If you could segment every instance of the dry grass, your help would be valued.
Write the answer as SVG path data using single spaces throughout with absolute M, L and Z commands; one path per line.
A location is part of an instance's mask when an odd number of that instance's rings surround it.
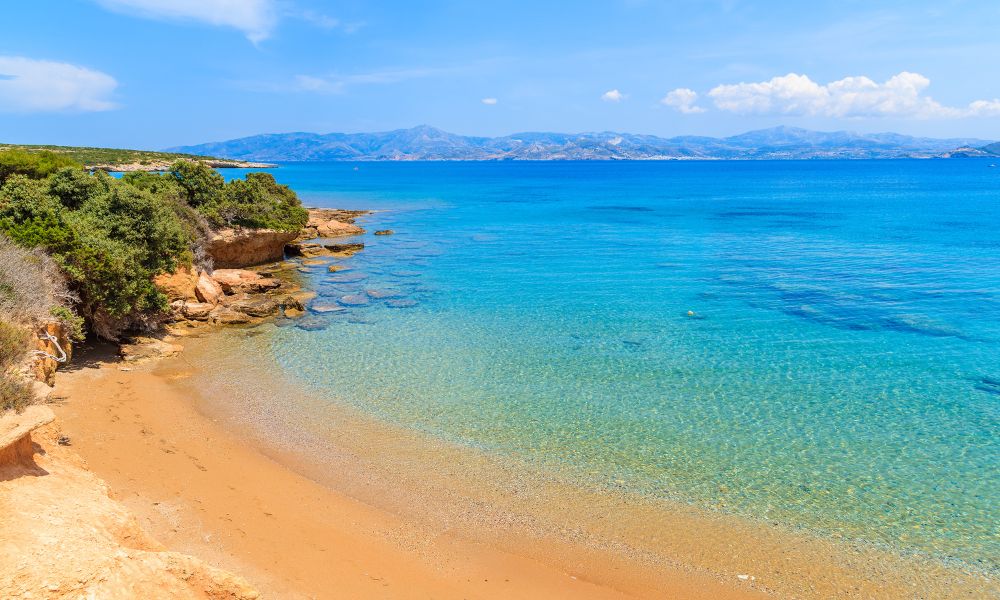
M 59 307 L 71 305 L 73 298 L 66 286 L 65 279 L 56 264 L 41 250 L 26 250 L 16 245 L 4 236 L 0 234 L 0 319 L 15 323 L 28 325 L 53 319 L 53 310 Z

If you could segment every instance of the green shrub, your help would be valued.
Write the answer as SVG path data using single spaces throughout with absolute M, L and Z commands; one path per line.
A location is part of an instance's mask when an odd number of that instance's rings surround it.
M 169 174 L 130 173 L 118 180 L 100 171 L 91 175 L 59 163 L 52 152 L 16 153 L 5 164 L 14 165 L 0 187 L 0 233 L 7 237 L 0 240 L 0 318 L 5 311 L 19 319 L 39 320 L 56 316 L 81 336 L 79 318 L 68 307 L 73 306 L 92 331 L 105 339 L 116 339 L 126 329 L 154 325 L 167 309 L 166 299 L 153 283 L 154 277 L 187 263 L 206 267 L 210 262 L 203 249 L 213 227 L 263 228 L 295 232 L 305 225 L 308 215 L 294 192 L 265 173 L 252 173 L 244 179 L 226 183 L 218 173 L 203 164 L 183 161 L 174 164 Z M 29 282 L 39 280 L 62 281 L 63 277 L 51 275 L 58 268 L 64 276 L 65 285 L 35 290 Z M 45 276 L 39 279 L 28 265 L 40 266 Z M 38 179 L 40 173 L 49 173 L 44 180 Z
M 80 170 L 81 165 L 67 156 L 49 151 L 32 152 L 16 149 L 0 151 L 0 185 L 11 176 L 18 174 L 34 179 L 42 179 L 65 167 L 73 167 Z
M 72 209 L 78 208 L 90 197 L 107 190 L 107 183 L 98 177 L 92 176 L 78 169 L 70 168 L 64 168 L 57 171 L 48 181 L 47 190 L 48 194 L 58 199 L 65 208 Z
M 191 206 L 197 208 L 216 200 L 220 195 L 224 186 L 224 178 L 215 170 L 200 162 L 182 161 L 175 162 L 172 166 L 169 173 L 183 190 L 187 201 Z
M 284 231 L 297 231 L 305 225 L 308 219 L 308 212 L 303 208 L 296 194 L 287 186 L 278 184 L 272 175 L 265 173 L 249 173 L 244 180 L 234 180 L 225 185 L 220 197 L 199 208 L 212 225 L 219 227 L 235 227 L 269 229 Z

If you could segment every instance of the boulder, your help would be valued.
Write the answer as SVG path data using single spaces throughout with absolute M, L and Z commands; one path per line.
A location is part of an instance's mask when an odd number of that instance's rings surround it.
M 358 226 L 353 224 L 334 220 L 331 220 L 320 224 L 316 227 L 318 236 L 323 238 L 356 235 L 363 234 L 365 230 Z
M 218 303 L 221 298 L 224 294 L 223 290 L 219 284 L 210 276 L 205 271 L 199 275 L 195 289 L 195 295 L 200 302 L 206 303 L 214 305 Z
M 277 312 L 280 305 L 275 299 L 267 297 L 251 297 L 237 300 L 226 305 L 226 308 L 231 309 L 252 317 L 265 317 L 273 314 Z
M 221 324 L 225 325 L 234 324 L 242 324 L 249 323 L 251 319 L 249 315 L 226 306 L 220 306 L 212 310 L 208 317 L 209 322 L 216 324 Z
M 174 273 L 168 274 L 161 274 L 154 278 L 155 285 L 167 296 L 170 301 L 182 300 L 183 301 L 192 301 L 196 300 L 195 288 L 198 280 L 198 276 L 190 267 L 182 266 L 177 269 Z
M 302 316 L 305 312 L 305 307 L 301 301 L 293 296 L 287 296 L 281 301 L 280 306 L 285 317 L 297 317 Z
M 249 293 L 259 293 L 280 287 L 281 282 L 274 278 L 262 276 L 258 273 L 243 269 L 216 269 L 211 276 L 226 294 Z
M 331 264 L 328 268 L 328 272 L 334 273 L 342 271 L 349 270 L 349 268 L 344 265 L 336 264 Z
M 394 231 L 390 229 L 385 229 L 387 230 L 379 230 L 374 232 L 374 235 L 380 236 L 387 235 L 393 235 Z
M 298 233 L 261 229 L 257 230 L 247 229 L 226 229 L 216 232 L 208 241 L 206 249 L 211 256 L 216 267 L 222 269 L 239 268 L 283 260 L 286 245 L 297 237 Z
M 181 309 L 181 313 L 186 319 L 203 321 L 208 319 L 209 315 L 215 306 L 209 303 L 185 302 Z

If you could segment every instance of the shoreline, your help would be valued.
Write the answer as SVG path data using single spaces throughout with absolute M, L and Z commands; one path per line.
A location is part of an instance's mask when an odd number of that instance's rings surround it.
M 275 444 L 275 430 L 265 436 L 241 415 L 253 410 L 253 399 L 219 403 L 222 389 L 205 386 L 205 371 L 220 371 L 204 354 L 245 334 L 232 330 L 210 330 L 181 342 L 190 347 L 180 355 L 121 371 L 115 363 L 60 376 L 71 401 L 56 410 L 61 424 L 97 474 L 109 482 L 152 534 L 168 546 L 246 576 L 268 596 L 298 597 L 281 589 L 324 598 L 328 586 L 353 581 L 350 597 L 465 597 L 660 597 L 665 594 L 683 598 L 831 597 L 915 597 L 934 589 L 935 597 L 968 597 L 996 585 L 990 578 L 955 570 L 930 560 L 909 559 L 687 507 L 644 502 L 635 496 L 581 490 L 567 482 L 522 477 L 522 470 L 483 453 L 438 442 L 338 407 L 338 432 L 325 440 L 306 430 Z M 280 390 L 268 399 L 303 393 L 278 377 L 261 381 L 269 365 L 259 364 L 259 372 L 240 372 L 258 387 Z M 269 425 L 280 421 L 280 403 L 257 406 Z M 375 570 L 380 581 L 403 591 L 370 584 Z M 337 550 L 329 539 L 351 540 Z M 344 566 L 332 580 L 331 563 Z M 288 494 L 309 499 L 298 505 Z M 101 393 L 115 388 L 112 399 Z
M 153 536 L 170 549 L 184 552 L 243 576 L 255 584 L 265 597 L 367 597 L 590 598 L 654 597 L 671 592 L 682 598 L 764 598 L 763 592 L 678 568 L 638 588 L 622 589 L 613 584 L 616 566 L 601 574 L 592 558 L 580 552 L 578 570 L 567 570 L 549 562 L 441 528 L 366 503 L 317 481 L 266 453 L 197 408 L 187 391 L 174 384 L 190 376 L 191 365 L 180 356 L 128 367 L 95 361 L 61 376 L 60 386 L 70 399 L 56 408 L 58 423 L 94 473 L 107 481 L 117 496 Z M 200 339 L 210 344 L 215 331 Z

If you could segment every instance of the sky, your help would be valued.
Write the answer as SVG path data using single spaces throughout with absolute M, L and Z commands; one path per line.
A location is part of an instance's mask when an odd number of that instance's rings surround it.
M 781 124 L 819 130 L 894 131 L 916 136 L 1000 138 L 1000 3 L 993 0 L 880 1 L 606 0 L 403 1 L 237 0 L 47 0 L 43 2 L 6 1 L 0 24 L 0 142 L 106 146 L 158 149 L 265 133 L 382 131 L 426 124 L 459 134 L 493 136 L 526 131 L 618 131 L 659 135 L 730 135 Z

